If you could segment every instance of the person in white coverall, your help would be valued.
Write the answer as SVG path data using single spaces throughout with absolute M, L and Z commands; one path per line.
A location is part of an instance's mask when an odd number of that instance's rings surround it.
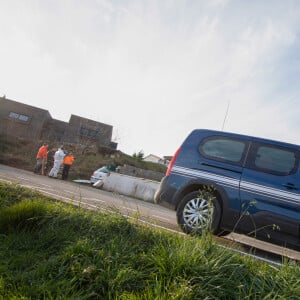
M 64 151 L 62 146 L 55 152 L 54 157 L 54 162 L 53 167 L 50 171 L 48 176 L 51 177 L 56 178 L 58 177 L 58 173 L 61 165 L 63 161 L 63 159 L 65 155 Z

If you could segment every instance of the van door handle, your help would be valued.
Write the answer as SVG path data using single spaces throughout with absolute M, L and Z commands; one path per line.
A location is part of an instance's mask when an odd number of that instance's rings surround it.
M 236 170 L 229 168 L 215 165 L 203 162 L 200 161 L 199 163 L 204 166 L 212 167 L 217 169 L 221 169 L 224 170 L 229 171 L 240 174 L 243 172 L 239 170 Z
M 290 183 L 287 183 L 282 185 L 288 189 L 298 190 L 298 189 L 294 184 Z

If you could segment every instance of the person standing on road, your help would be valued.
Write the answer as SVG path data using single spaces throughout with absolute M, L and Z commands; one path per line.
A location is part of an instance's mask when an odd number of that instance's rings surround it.
M 45 168 L 47 160 L 48 152 L 48 146 L 45 142 L 39 149 L 36 158 L 36 164 L 34 169 L 34 173 L 39 174 L 40 174 L 41 171 L 41 174 L 44 175 Z
M 62 179 L 65 180 L 69 177 L 68 176 L 70 168 L 74 161 L 74 157 L 70 151 L 69 153 L 67 153 L 63 160 L 63 164 Z
M 62 146 L 55 152 L 54 157 L 54 163 L 52 168 L 48 176 L 54 178 L 58 178 L 58 174 L 59 170 L 64 158 L 65 154 L 63 150 L 63 146 Z

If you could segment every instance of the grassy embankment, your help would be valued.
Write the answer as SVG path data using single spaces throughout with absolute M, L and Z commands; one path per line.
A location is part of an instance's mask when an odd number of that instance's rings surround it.
M 218 247 L 208 234 L 205 238 L 185 237 L 135 224 L 118 214 L 112 215 L 97 211 L 93 212 L 61 203 L 19 186 L 0 183 L 0 299 L 152 299 L 300 299 L 300 267 L 294 263 L 285 263 L 283 267 L 273 267 Z

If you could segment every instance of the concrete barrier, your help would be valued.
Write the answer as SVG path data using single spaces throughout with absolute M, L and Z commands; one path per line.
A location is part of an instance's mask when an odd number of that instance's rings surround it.
M 148 179 L 138 178 L 126 175 L 110 172 L 110 176 L 103 178 L 102 182 L 95 182 L 94 186 L 102 189 L 107 191 L 120 193 L 120 194 L 132 197 L 146 201 L 150 202 L 154 202 L 154 195 L 159 186 L 159 182 L 150 180 Z

